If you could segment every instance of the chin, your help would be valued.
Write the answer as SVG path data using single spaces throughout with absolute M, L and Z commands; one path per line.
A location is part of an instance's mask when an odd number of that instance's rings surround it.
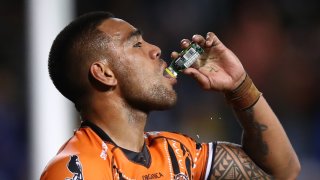
M 154 106 L 152 110 L 156 110 L 161 111 L 170 109 L 175 106 L 176 102 L 176 100 L 172 101 L 169 102 L 168 100 L 166 103 L 156 104 L 158 105 Z
M 169 88 L 159 83 L 155 83 L 155 85 L 152 85 L 147 88 L 141 89 L 138 91 L 132 91 L 132 88 L 130 92 L 130 93 L 127 94 L 127 99 L 131 105 L 132 106 L 138 109 L 140 109 L 146 112 L 148 112 L 158 110 L 166 110 L 172 108 L 176 103 L 177 99 L 177 95 L 175 91 L 175 90 Z M 124 92 L 128 92 L 130 91 L 126 91 Z
M 140 104 L 140 108 L 147 112 L 154 111 L 160 111 L 167 110 L 175 106 L 176 102 L 177 102 L 177 98 L 176 94 L 171 94 L 173 95 L 163 97 L 159 96 L 155 99 L 153 99 L 149 101 L 144 101 L 144 102 Z

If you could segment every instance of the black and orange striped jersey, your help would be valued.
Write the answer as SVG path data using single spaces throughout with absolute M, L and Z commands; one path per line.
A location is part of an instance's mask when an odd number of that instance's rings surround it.
M 89 180 L 134 179 L 138 180 L 161 179 L 196 179 L 207 179 L 210 175 L 213 162 L 216 143 L 197 143 L 192 139 L 182 134 L 166 132 L 149 132 L 145 133 L 145 142 L 142 151 L 138 153 L 121 148 L 114 143 L 104 131 L 89 121 L 85 121 L 70 140 L 66 142 L 53 159 L 48 164 L 41 176 L 41 180 Z

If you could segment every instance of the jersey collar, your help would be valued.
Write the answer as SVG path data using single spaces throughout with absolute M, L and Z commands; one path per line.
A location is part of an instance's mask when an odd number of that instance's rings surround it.
M 135 163 L 142 165 L 148 168 L 151 164 L 151 156 L 145 142 L 144 144 L 141 152 L 134 152 L 123 148 L 117 145 L 102 129 L 90 121 L 88 120 L 81 122 L 81 127 L 88 127 L 92 129 L 103 141 L 112 143 L 113 144 L 117 147 L 121 149 L 124 154 L 125 154 L 127 158 Z

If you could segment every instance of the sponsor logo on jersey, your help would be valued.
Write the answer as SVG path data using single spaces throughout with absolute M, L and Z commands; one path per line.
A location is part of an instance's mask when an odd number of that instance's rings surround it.
M 142 177 L 143 180 L 157 179 L 163 177 L 163 174 L 161 172 L 157 172 L 157 173 L 148 174 L 143 176 Z
M 65 180 L 84 180 L 82 172 L 82 165 L 78 157 L 79 156 L 73 155 L 70 156 L 70 161 L 68 162 L 67 167 L 69 170 L 73 175 L 73 177 L 71 178 L 65 178 Z

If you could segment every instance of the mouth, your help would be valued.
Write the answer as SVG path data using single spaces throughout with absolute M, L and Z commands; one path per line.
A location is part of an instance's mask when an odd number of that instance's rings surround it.
M 172 83 L 170 84 L 174 84 L 173 85 L 177 83 L 177 79 L 172 74 L 168 73 L 168 71 L 167 67 L 168 67 L 166 62 L 164 61 L 162 61 L 163 63 L 161 67 L 161 71 L 164 73 L 162 75 Z

